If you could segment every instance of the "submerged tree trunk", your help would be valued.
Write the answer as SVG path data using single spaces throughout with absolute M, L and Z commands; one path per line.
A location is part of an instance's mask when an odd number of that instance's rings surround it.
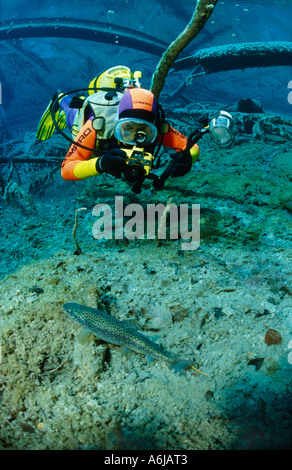
M 284 41 L 270 41 L 268 42 L 258 42 L 222 45 L 201 50 L 195 53 L 194 55 L 177 60 L 173 65 L 174 71 L 190 68 L 194 69 L 192 75 L 194 76 L 230 70 L 258 67 L 277 66 L 292 66 L 292 42 Z
M 34 19 L 15 20 L 8 22 L 4 22 L 0 24 L 0 40 L 9 40 L 22 38 L 41 37 L 51 37 L 72 38 L 106 43 L 135 49 L 147 52 L 151 54 L 160 56 L 168 45 L 152 36 L 123 26 L 113 25 L 109 28 L 108 23 L 70 18 L 32 18 Z
M 166 77 L 173 63 L 179 54 L 199 33 L 211 15 L 218 0 L 197 0 L 197 3 L 195 11 L 190 21 L 184 30 L 170 45 L 161 58 L 152 77 L 151 90 L 154 95 L 158 99 L 165 82 Z

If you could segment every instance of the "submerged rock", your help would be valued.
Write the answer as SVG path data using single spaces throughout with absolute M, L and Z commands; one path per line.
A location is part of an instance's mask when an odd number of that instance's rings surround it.
M 20 186 L 15 182 L 11 182 L 5 187 L 4 199 L 7 203 L 12 205 L 17 208 L 18 208 L 27 215 L 33 214 L 34 216 L 37 212 L 37 209 L 34 203 L 30 197 L 21 186 Z

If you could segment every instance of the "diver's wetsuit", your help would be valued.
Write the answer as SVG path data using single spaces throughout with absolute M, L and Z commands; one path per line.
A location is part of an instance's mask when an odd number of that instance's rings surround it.
M 81 180 L 99 174 L 96 168 L 96 160 L 100 157 L 90 158 L 94 152 L 85 149 L 75 144 L 72 144 L 63 162 L 61 172 L 62 177 L 66 180 Z M 184 150 L 187 143 L 187 138 L 178 131 L 171 127 L 168 133 L 163 135 L 163 139 L 162 143 L 164 147 L 172 148 L 177 151 Z M 93 114 L 84 125 L 74 140 L 79 142 L 83 145 L 90 148 L 96 148 L 96 132 L 93 128 L 92 124 Z M 72 111 L 75 111 L 74 118 L 77 110 L 68 107 L 68 105 L 63 107 L 63 99 L 60 103 L 66 114 L 66 119 L 68 114 L 68 127 L 72 126 L 74 120 Z M 113 148 L 123 147 L 123 145 L 113 138 L 108 141 L 108 145 L 106 150 Z M 196 143 L 192 153 L 193 164 L 198 159 L 199 155 L 199 149 Z M 105 149 L 101 150 L 101 155 L 104 153 Z M 158 136 L 156 142 L 159 141 L 160 136 Z

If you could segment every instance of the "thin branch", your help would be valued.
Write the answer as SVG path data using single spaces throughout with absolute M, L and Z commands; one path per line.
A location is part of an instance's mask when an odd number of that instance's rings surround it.
M 75 211 L 75 222 L 72 233 L 72 236 L 74 240 L 76 248 L 75 254 L 82 254 L 82 251 L 76 239 L 76 231 L 78 224 L 78 212 L 82 210 L 87 210 L 87 208 L 80 208 Z
M 158 99 L 165 82 L 166 77 L 173 63 L 182 50 L 197 36 L 211 15 L 218 0 L 197 0 L 197 3 L 195 11 L 189 23 L 183 31 L 170 45 L 160 60 L 152 77 L 151 90 L 154 95 Z

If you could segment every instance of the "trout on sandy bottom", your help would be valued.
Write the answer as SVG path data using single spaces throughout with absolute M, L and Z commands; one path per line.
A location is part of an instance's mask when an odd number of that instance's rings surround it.
M 76 322 L 85 327 L 99 338 L 107 342 L 127 348 L 157 360 L 163 361 L 180 373 L 182 373 L 189 369 L 193 369 L 202 374 L 207 375 L 195 368 L 193 361 L 177 358 L 163 349 L 160 345 L 155 343 L 146 337 L 127 321 L 121 321 L 100 310 L 87 306 L 81 305 L 77 303 L 66 303 L 62 305 L 65 313 Z

